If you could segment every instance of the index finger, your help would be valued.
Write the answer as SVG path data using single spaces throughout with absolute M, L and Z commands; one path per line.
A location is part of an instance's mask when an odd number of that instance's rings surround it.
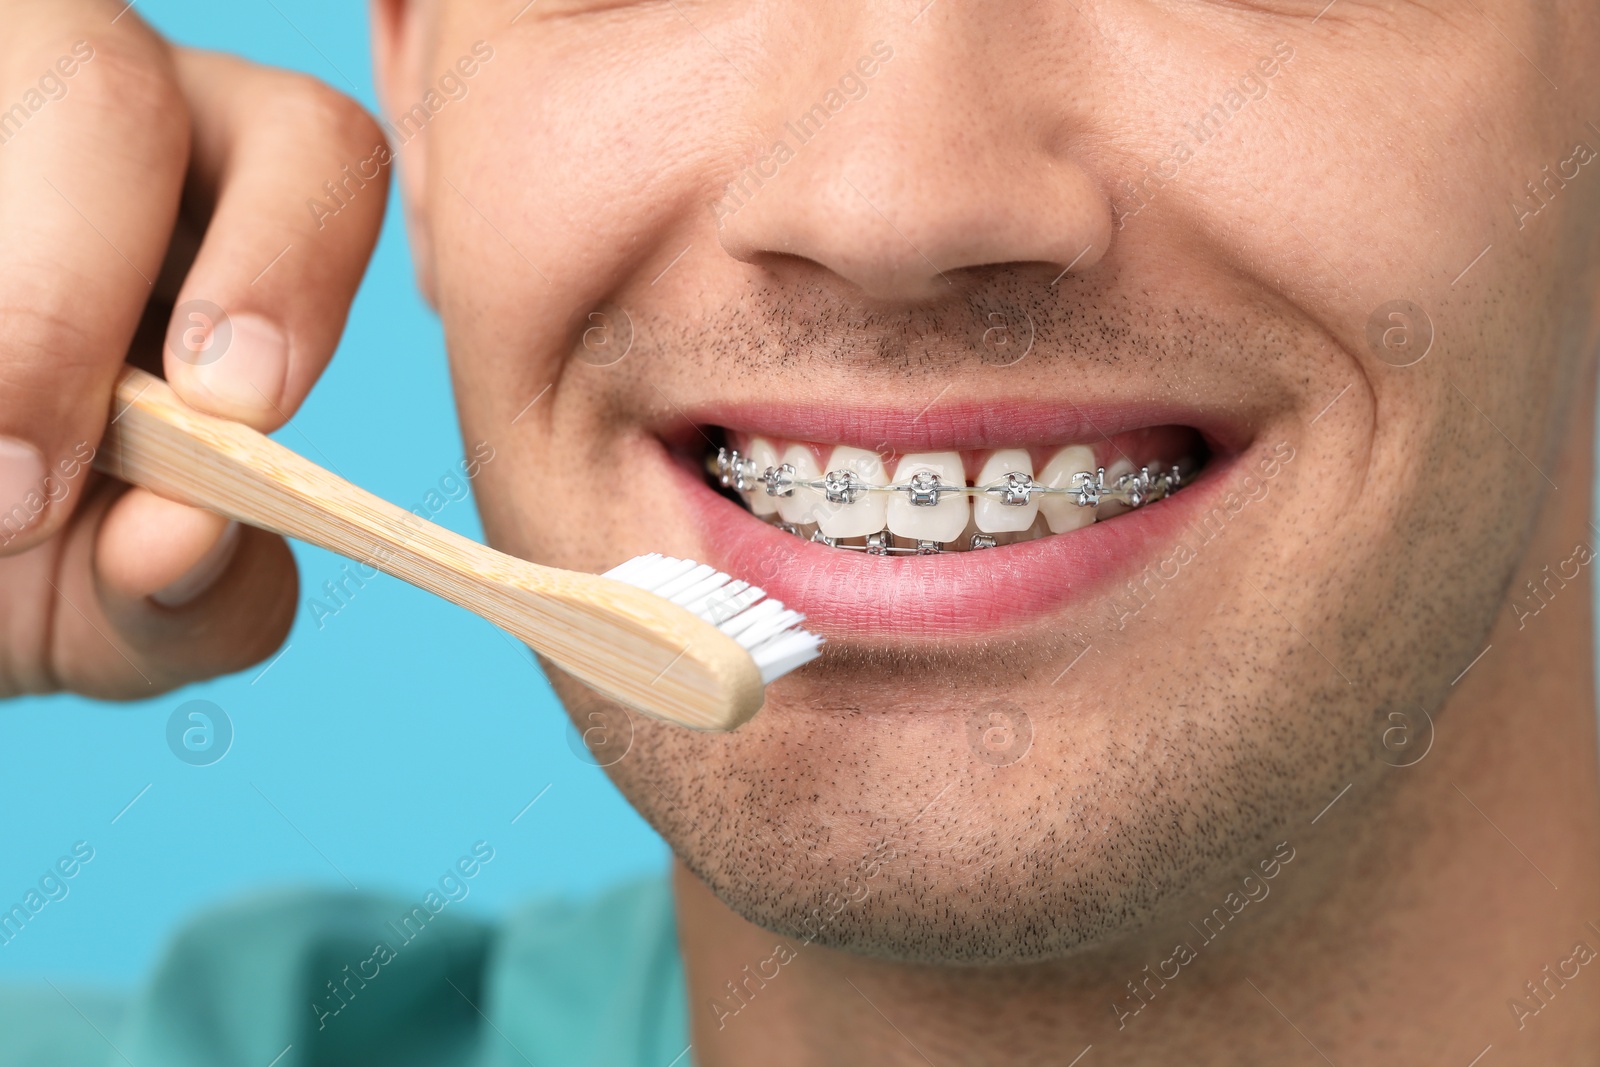
M 0 296 L 0 554 L 21 551 L 54 532 L 71 510 L 86 462 L 103 431 L 113 383 L 150 294 L 176 218 L 188 150 L 188 124 L 165 47 L 131 15 L 110 26 L 76 5 L 33 5 L 16 15 L 0 47 L 0 99 L 21 101 L 0 119 Z

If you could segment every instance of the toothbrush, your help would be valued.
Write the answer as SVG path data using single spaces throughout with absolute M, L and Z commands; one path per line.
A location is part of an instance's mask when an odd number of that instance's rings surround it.
M 424 520 L 349 483 L 245 425 L 198 412 L 186 405 L 163 379 L 125 365 L 116 384 L 110 420 L 94 465 L 102 472 L 175 500 L 324 548 L 430 591 L 491 621 L 607 697 L 649 715 L 700 730 L 729 731 L 753 716 L 763 703 L 765 685 L 817 656 L 821 638 L 799 627 L 803 617 L 758 589 L 705 565 L 655 554 L 635 557 L 601 576 L 537 565 L 499 552 Z

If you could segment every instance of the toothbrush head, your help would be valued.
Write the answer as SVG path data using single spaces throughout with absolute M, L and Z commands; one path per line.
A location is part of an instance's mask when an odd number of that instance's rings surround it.
M 754 659 L 764 685 L 818 657 L 823 638 L 800 627 L 804 614 L 785 608 L 782 602 L 766 597 L 764 590 L 700 563 L 652 553 L 630 559 L 602 575 L 663 597 L 698 616 L 737 642 Z

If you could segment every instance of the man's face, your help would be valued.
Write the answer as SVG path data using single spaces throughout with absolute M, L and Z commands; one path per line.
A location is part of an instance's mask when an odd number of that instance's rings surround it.
M 1390 714 L 1438 713 L 1456 676 L 1481 649 L 1550 486 L 1545 482 L 1592 345 L 1599 134 L 1587 5 L 1072 0 L 1059 3 L 613 3 L 446 0 L 409 11 L 415 76 L 389 85 L 388 112 L 399 115 L 484 41 L 493 53 L 399 153 L 419 234 L 419 265 L 447 329 L 466 438 L 492 440 L 502 458 L 483 471 L 479 499 L 492 543 L 535 561 L 594 572 L 651 550 L 699 560 L 766 586 L 828 639 L 822 659 L 769 687 L 765 710 L 731 735 L 697 734 L 610 708 L 559 673 L 552 678 L 576 720 L 633 733 L 612 779 L 729 906 L 763 926 L 872 955 L 935 961 L 1040 959 L 1109 940 L 1152 920 L 1186 893 L 1254 863 L 1346 783 L 1377 777 Z M 802 540 L 713 488 L 703 466 L 712 444 L 754 446 L 903 476 L 923 461 L 976 485 L 998 451 L 1041 476 L 1069 445 L 1089 448 L 1095 465 L 1182 463 L 1193 478 L 1172 498 L 1083 525 L 1076 511 L 967 552 L 977 521 L 889 511 L 899 545 L 937 539 L 941 554 L 880 556 Z M 1360 811 L 1368 825 L 1383 818 L 1382 791 L 1363 790 Z

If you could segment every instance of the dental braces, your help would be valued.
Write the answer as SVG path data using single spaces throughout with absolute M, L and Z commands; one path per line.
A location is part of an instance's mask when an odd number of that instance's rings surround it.
M 844 543 L 842 539 L 826 536 L 818 530 L 812 533 L 808 540 L 829 547 L 881 556 L 942 554 L 948 550 L 942 542 L 917 539 L 910 545 L 900 544 L 894 534 L 885 529 L 877 533 L 865 536 L 863 545 Z M 997 541 L 994 535 L 979 532 L 971 535 L 968 549 L 975 550 L 996 547 Z M 794 524 L 780 521 L 772 524 L 779 530 L 801 537 L 805 536 Z
M 994 496 L 1004 506 L 1026 507 L 1036 496 L 1066 495 L 1079 507 L 1097 507 L 1108 500 L 1135 508 L 1165 497 L 1183 484 L 1180 468 L 1174 465 L 1164 469 L 1143 467 L 1108 483 L 1104 466 L 1094 472 L 1078 471 L 1069 486 L 1048 487 L 1019 472 L 1010 472 L 986 487 L 948 484 L 931 471 L 918 471 L 905 483 L 867 484 L 853 469 L 834 470 L 814 479 L 799 479 L 791 463 L 757 470 L 755 461 L 740 454 L 736 449 L 718 448 L 714 469 L 721 486 L 743 492 L 754 492 L 759 484 L 770 497 L 791 497 L 796 488 L 808 488 L 821 493 L 829 503 L 847 505 L 855 503 L 863 494 L 905 492 L 913 506 L 937 506 L 943 495 Z
M 1097 507 L 1108 501 L 1135 508 L 1168 496 L 1185 483 L 1177 464 L 1163 469 L 1146 466 L 1107 483 L 1105 467 L 1075 473 L 1070 486 L 1048 487 L 1019 472 L 1011 472 L 985 487 L 948 484 L 931 471 L 918 471 L 903 483 L 869 484 L 850 468 L 831 471 L 815 479 L 800 479 L 791 463 L 757 469 L 756 461 L 726 447 L 718 449 L 711 468 L 722 487 L 742 492 L 755 492 L 758 486 L 772 497 L 791 497 L 797 487 L 819 491 L 830 504 L 850 505 L 867 493 L 906 493 L 912 506 L 936 506 L 944 495 L 992 496 L 1005 506 L 1025 507 L 1037 496 L 1064 495 L 1079 507 Z M 918 540 L 914 547 L 898 545 L 889 530 L 867 536 L 863 545 L 853 545 L 815 532 L 810 539 L 828 546 L 880 555 L 936 554 L 945 551 L 940 542 Z M 970 537 L 970 549 L 993 548 L 997 542 L 993 535 L 977 532 Z M 776 526 L 799 536 L 795 525 L 779 521 Z

